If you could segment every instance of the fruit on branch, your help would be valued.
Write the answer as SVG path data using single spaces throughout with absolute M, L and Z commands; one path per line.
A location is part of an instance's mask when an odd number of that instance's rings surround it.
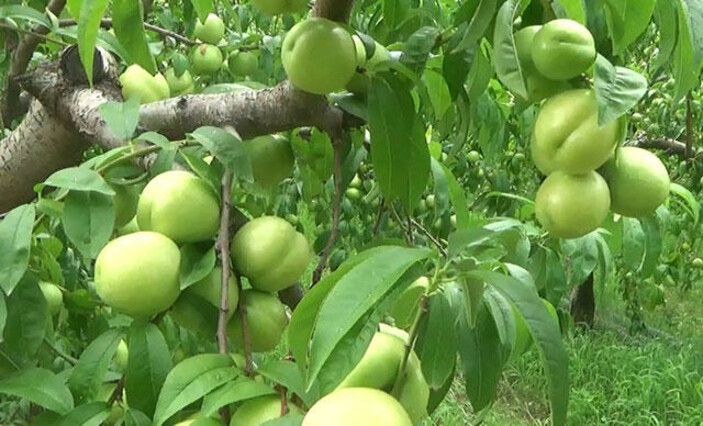
M 215 45 L 221 41 L 225 33 L 225 26 L 223 21 L 220 17 L 213 13 L 209 13 L 204 22 L 202 22 L 197 18 L 194 30 L 194 35 L 196 38 L 204 43 Z
M 256 352 L 265 352 L 274 349 L 280 341 L 284 330 L 287 324 L 287 318 L 284 305 L 273 294 L 254 290 L 244 290 L 246 303 L 248 327 L 248 332 L 251 343 L 251 351 Z M 244 343 L 241 316 L 238 312 L 233 316 L 228 325 L 228 335 L 238 350 L 244 350 Z
M 124 226 L 134 218 L 136 213 L 139 196 L 139 188 L 135 186 L 111 185 L 112 189 L 115 191 L 115 195 L 113 199 L 115 210 L 115 227 L 120 228 Z
M 176 76 L 174 68 L 170 68 L 165 71 L 165 78 L 169 86 L 172 96 L 179 96 L 193 93 L 195 89 L 192 76 L 188 70 L 185 70 L 180 76 Z
M 218 231 L 220 213 L 218 199 L 213 189 L 203 180 L 190 172 L 174 170 L 163 173 L 153 178 L 146 186 L 142 193 L 138 203 L 137 214 L 138 225 L 141 230 L 159 232 L 178 243 L 197 242 L 212 239 Z
M 261 12 L 267 15 L 289 14 L 303 11 L 307 8 L 308 0 L 252 0 L 252 4 Z
M 52 283 L 48 282 L 40 281 L 39 284 L 40 289 L 46 300 L 49 314 L 53 316 L 57 315 L 60 311 L 63 304 L 63 294 L 60 288 L 56 285 Z
M 124 372 L 128 366 L 128 362 L 129 354 L 128 347 L 125 341 L 122 339 L 119 343 L 113 358 L 114 361 L 119 370 Z
M 164 235 L 154 232 L 143 231 L 116 238 L 107 244 L 101 251 L 96 259 L 94 283 L 97 294 L 106 304 L 135 318 L 147 319 L 169 308 L 176 300 L 180 292 L 179 280 L 180 252 L 175 243 Z
M 256 53 L 252 51 L 240 51 L 230 55 L 228 59 L 228 70 L 235 76 L 241 76 L 243 77 L 252 75 L 258 70 L 258 57 Z
M 254 180 L 263 188 L 270 189 L 275 187 L 286 178 L 292 175 L 294 167 L 294 154 L 288 139 L 279 135 L 265 135 L 249 140 L 245 144 L 251 163 Z
M 213 269 L 206 277 L 187 288 L 184 292 L 181 297 L 189 297 L 194 296 L 199 297 L 206 301 L 219 311 L 220 307 L 221 296 L 222 268 L 218 266 Z M 230 273 L 228 283 L 228 318 L 231 318 L 237 308 L 239 297 L 239 287 L 234 273 Z
M 423 276 L 419 278 L 409 285 L 407 289 L 403 291 L 390 309 L 389 313 L 395 320 L 395 325 L 400 328 L 407 329 L 412 323 L 419 308 L 419 302 L 422 296 L 426 293 L 429 288 L 430 283 L 428 278 Z
M 294 227 L 281 218 L 273 216 L 264 216 L 250 221 L 241 228 L 233 238 L 231 246 L 232 259 L 235 267 L 241 274 L 247 277 L 254 289 L 271 293 L 279 291 L 291 286 L 300 278 L 310 262 L 311 254 L 311 248 L 303 235 L 296 231 Z
M 610 203 L 610 195 L 608 187 L 604 179 L 597 172 L 590 172 L 580 175 L 571 175 L 558 171 L 548 176 L 544 181 L 537 192 L 535 203 L 535 214 L 538 222 L 553 236 L 561 238 L 575 238 L 583 236 L 597 229 L 603 222 L 609 213 Z
M 221 50 L 216 46 L 209 44 L 202 44 L 195 47 L 192 52 L 191 57 L 194 72 L 198 75 L 209 75 L 217 73 L 222 66 L 224 59 Z
M 402 406 L 396 399 L 384 392 L 375 389 L 365 388 L 346 388 L 336 390 L 317 401 L 305 415 L 302 426 L 357 426 L 361 425 L 368 426 L 413 426 L 412 421 Z
M 230 426 L 260 426 L 271 420 L 281 417 L 281 397 L 278 395 L 265 395 L 245 401 L 233 414 L 230 422 Z M 288 403 L 287 408 L 289 413 L 295 413 L 302 414 L 302 411 L 295 405 Z
M 619 133 L 617 120 L 600 127 L 598 123 L 598 108 L 594 91 L 590 89 L 576 89 L 561 93 L 547 100 L 543 105 L 535 121 L 531 148 L 533 160 L 541 172 L 547 175 L 557 170 L 572 174 L 581 174 L 597 169 L 611 157 L 617 144 Z
M 159 72 L 154 76 L 137 64 L 133 64 L 126 69 L 119 77 L 122 87 L 122 94 L 124 99 L 135 99 L 141 104 L 149 103 L 169 98 L 170 96 L 169 86 L 164 77 Z
M 345 388 L 370 388 L 382 390 L 388 392 L 392 391 L 398 376 L 399 369 L 405 354 L 405 350 L 409 337 L 405 331 L 385 324 L 380 324 L 380 331 L 375 334 L 362 358 L 338 386 L 338 389 Z M 409 356 L 405 369 L 405 374 L 400 383 L 397 397 L 415 424 L 427 415 L 427 406 L 429 398 L 429 387 L 423 375 L 420 361 L 414 351 Z
M 603 169 L 603 174 L 610 188 L 611 200 L 611 207 L 614 212 L 624 216 L 635 217 L 645 216 L 653 213 L 668 197 L 670 188 L 670 179 L 666 167 L 656 155 L 644 149 L 636 147 L 622 147 L 616 151 L 614 158 L 607 162 Z
M 322 18 L 313 17 L 300 22 L 293 27 L 286 35 L 282 45 L 282 62 L 289 79 L 294 86 L 304 91 L 320 95 L 343 90 L 354 74 L 356 69 L 356 50 L 351 35 L 341 24 Z
M 534 40 L 532 44 L 532 56 L 535 66 L 540 73 L 551 80 L 566 80 L 576 77 L 590 68 L 595 62 L 597 53 L 593 36 L 587 28 L 578 22 L 567 19 L 556 19 L 545 24 L 534 36 Z
M 517 56 L 521 66 L 526 85 L 528 96 L 527 101 L 532 102 L 537 102 L 568 89 L 569 87 L 568 82 L 557 80 L 552 80 L 540 74 L 535 65 L 532 56 L 532 48 L 535 35 L 543 26 L 535 25 L 526 27 L 516 32 L 514 35 L 515 44 Z

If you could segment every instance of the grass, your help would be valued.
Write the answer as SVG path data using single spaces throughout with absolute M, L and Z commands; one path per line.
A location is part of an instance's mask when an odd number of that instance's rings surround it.
M 682 295 L 674 291 L 668 296 L 667 305 L 647 314 L 647 322 L 652 328 L 646 333 L 630 337 L 625 331 L 627 322 L 619 313 L 621 307 L 611 302 L 602 304 L 606 308 L 599 312 L 598 324 L 595 330 L 565 338 L 565 343 L 570 354 L 570 370 L 571 388 L 569 414 L 569 425 L 703 425 L 703 302 L 703 287 Z M 512 426 L 549 424 L 545 380 L 536 351 L 531 350 L 506 371 L 499 390 L 499 397 L 491 411 L 483 420 L 483 424 Z M 435 413 L 431 425 L 469 425 L 481 421 L 472 413 L 461 386 L 457 381 L 448 397 Z M 610 301 L 619 299 L 607 297 Z

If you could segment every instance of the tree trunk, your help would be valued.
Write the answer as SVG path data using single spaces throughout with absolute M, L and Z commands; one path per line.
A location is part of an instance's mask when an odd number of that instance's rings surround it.
M 582 327 L 592 328 L 594 324 L 595 305 L 594 288 L 594 277 L 592 272 L 583 283 L 573 289 L 571 296 L 570 309 L 573 320 L 576 325 Z

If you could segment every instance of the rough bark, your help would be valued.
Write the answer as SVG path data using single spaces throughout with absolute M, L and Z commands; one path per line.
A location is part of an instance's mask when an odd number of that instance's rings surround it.
M 659 149 L 678 156 L 686 156 L 686 143 L 674 139 L 663 137 L 652 137 L 642 132 L 641 132 L 636 135 L 634 139 L 627 142 L 626 146 L 635 146 L 650 149 Z
M 584 326 L 590 328 L 592 328 L 594 324 L 595 304 L 594 287 L 594 277 L 592 272 L 587 278 L 585 282 L 573 289 L 571 296 L 570 310 L 574 323 L 578 326 Z
M 7 73 L 4 84 L 3 91 L 4 96 L 2 104 L 2 112 L 3 123 L 9 126 L 12 120 L 25 112 L 19 100 L 21 92 L 20 87 L 16 80 L 17 77 L 25 73 L 37 46 L 42 40 L 41 35 L 45 35 L 49 32 L 48 28 L 42 26 L 38 26 L 31 31 L 38 35 L 27 34 L 21 38 L 17 46 L 13 52 L 10 67 Z M 60 15 L 66 4 L 66 0 L 51 0 L 47 6 L 47 10 L 56 16 Z

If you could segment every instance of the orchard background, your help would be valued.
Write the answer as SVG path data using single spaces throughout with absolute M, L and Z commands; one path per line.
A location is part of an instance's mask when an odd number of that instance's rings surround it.
M 703 171 L 699 142 L 702 132 L 703 4 L 696 0 L 436 0 L 255 0 L 235 3 L 221 0 L 0 0 L 0 76 L 2 80 L 0 172 L 0 425 L 251 425 L 574 424 L 703 424 L 703 247 L 699 236 Z

